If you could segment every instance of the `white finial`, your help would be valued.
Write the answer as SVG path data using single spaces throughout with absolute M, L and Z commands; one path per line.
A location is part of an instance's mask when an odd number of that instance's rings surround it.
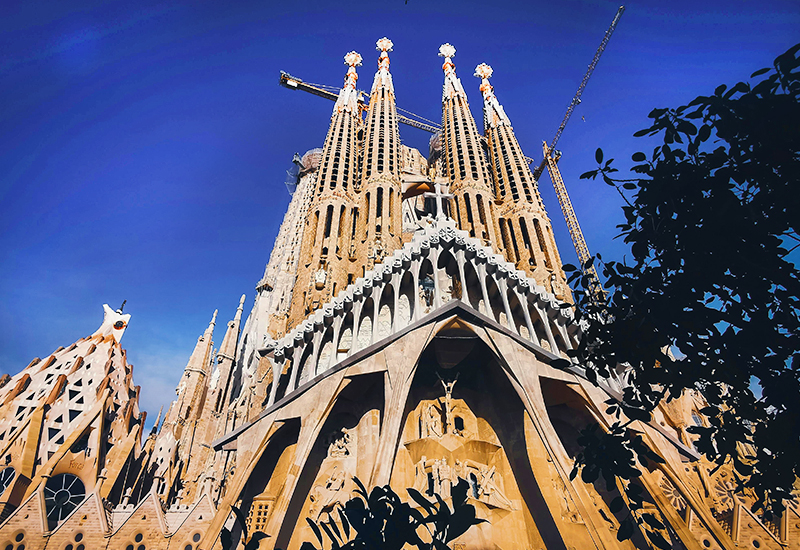
M 439 49 L 439 56 L 447 59 L 451 58 L 455 56 L 456 50 L 451 44 L 447 43 L 441 45 Z
M 243 294 L 240 299 L 239 308 L 239 309 L 243 308 L 244 303 L 246 299 L 246 294 Z
M 491 77 L 493 73 L 492 67 L 485 63 L 481 63 L 476 67 L 475 71 L 474 76 L 478 77 L 482 79 L 487 79 Z
M 215 325 L 218 313 L 218 311 L 216 308 L 213 314 L 212 319 L 210 323 L 210 325 Z
M 334 108 L 334 112 L 341 112 L 343 111 L 356 112 L 357 106 L 358 93 L 356 90 L 356 84 L 358 77 L 355 67 L 361 66 L 362 60 L 362 56 L 353 50 L 344 56 L 344 63 L 349 67 L 347 72 L 342 90 L 340 93 Z
M 389 39 L 387 37 L 383 37 L 376 42 L 376 49 L 382 52 L 386 52 L 393 51 L 393 42 Z
M 496 127 L 500 125 L 511 125 L 510 121 L 505 113 L 503 108 L 499 103 L 494 93 L 493 88 L 488 79 L 492 76 L 493 72 L 492 67 L 485 63 L 481 63 L 476 67 L 474 76 L 481 78 L 480 92 L 481 90 L 484 100 L 484 118 L 485 124 L 491 127 Z
M 361 66 L 362 62 L 362 56 L 358 53 L 354 51 L 351 51 L 344 56 L 344 63 L 349 66 L 354 67 Z

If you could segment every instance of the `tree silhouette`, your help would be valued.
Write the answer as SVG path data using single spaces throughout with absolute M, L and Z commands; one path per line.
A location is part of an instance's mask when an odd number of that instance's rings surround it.
M 424 514 L 401 499 L 389 486 L 375 487 L 368 493 L 361 481 L 354 476 L 356 496 L 337 508 L 338 521 L 330 514 L 327 522 L 305 518 L 317 538 L 320 550 L 324 549 L 326 537 L 330 548 L 345 550 L 401 550 L 407 543 L 421 550 L 449 550 L 448 543 L 465 533 L 470 527 L 487 521 L 476 518 L 474 506 L 467 503 L 468 483 L 462 478 L 451 490 L 453 509 L 438 494 L 434 493 L 435 502 L 430 501 L 413 488 L 407 489 L 409 495 L 422 510 Z M 242 530 L 245 550 L 256 550 L 259 546 L 260 540 L 268 536 L 257 530 L 249 539 L 244 515 L 238 507 L 231 507 Z M 235 546 L 230 530 L 223 528 L 221 535 L 222 550 L 232 550 Z M 304 542 L 300 550 L 319 550 L 311 542 Z
M 756 499 L 754 509 L 781 513 L 800 471 L 800 273 L 797 268 L 800 212 L 800 43 L 775 59 L 774 65 L 751 74 L 751 83 L 741 82 L 729 89 L 725 85 L 676 109 L 655 109 L 648 115 L 653 124 L 633 136 L 659 136 L 663 142 L 649 154 L 633 153 L 632 179 L 617 179 L 612 159 L 604 162 L 603 150 L 596 150 L 597 167 L 580 178 L 601 179 L 618 190 L 625 201 L 621 235 L 630 247 L 630 258 L 622 262 L 596 260 L 606 278 L 605 293 L 592 292 L 592 278 L 582 269 L 566 265 L 575 294 L 577 318 L 585 328 L 579 347 L 572 352 L 590 379 L 607 378 L 624 364 L 627 384 L 621 402 L 607 402 L 619 420 L 606 432 L 592 427 L 582 432 L 583 453 L 578 456 L 573 476 L 579 471 L 587 482 L 603 477 L 611 486 L 636 487 L 637 463 L 660 459 L 628 432 L 628 420 L 648 420 L 657 405 L 690 389 L 700 391 L 709 405 L 701 411 L 710 425 L 688 429 L 699 436 L 695 448 L 716 464 L 732 463 L 740 490 L 748 490 Z M 634 528 L 630 522 L 620 530 L 620 538 L 628 537 Z

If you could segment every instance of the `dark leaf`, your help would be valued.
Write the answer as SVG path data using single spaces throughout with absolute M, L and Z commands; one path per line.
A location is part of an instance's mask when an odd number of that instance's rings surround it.
M 430 514 L 434 509 L 433 504 L 429 501 L 422 495 L 416 490 L 412 488 L 408 488 L 407 491 L 410 497 L 422 507 Z
M 644 513 L 641 517 L 647 524 L 655 529 L 664 529 L 665 527 L 661 521 L 656 518 L 654 514 L 650 513 Z
M 231 505 L 232 511 L 233 511 L 238 522 L 242 530 L 244 541 L 248 540 L 248 534 L 245 517 L 241 510 L 238 507 Z
M 222 548 L 224 550 L 232 550 L 233 546 L 232 535 L 230 530 L 224 527 L 223 526 L 220 536 Z
M 311 528 L 321 546 L 323 543 L 322 534 L 319 528 L 316 523 L 312 520 L 310 518 L 306 517 L 305 519 Z
M 600 164 L 603 162 L 603 152 L 601 148 L 597 148 L 595 154 L 595 158 L 597 163 Z
M 640 152 L 636 152 L 631 157 L 634 162 L 641 162 L 646 160 L 646 156 L 644 153 Z
M 348 520 L 342 508 L 338 508 L 338 513 L 340 517 L 342 523 L 344 534 L 346 539 L 350 539 L 350 525 Z
M 620 541 L 624 541 L 630 539 L 633 533 L 634 527 L 631 519 L 627 518 L 621 523 L 619 528 L 617 532 L 617 539 Z

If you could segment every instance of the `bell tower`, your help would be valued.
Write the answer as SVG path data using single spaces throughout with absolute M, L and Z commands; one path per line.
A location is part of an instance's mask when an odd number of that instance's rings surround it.
M 513 130 L 510 120 L 495 95 L 489 80 L 494 70 L 484 62 L 476 67 L 475 76 L 481 79 L 480 89 L 484 100 L 484 125 L 495 188 L 497 211 L 504 252 L 507 259 L 561 299 L 568 299 L 569 292 L 558 251 L 556 247 L 551 224 L 540 196 L 536 182 Z
M 442 100 L 442 144 L 444 171 L 448 178 L 453 199 L 452 217 L 456 219 L 460 228 L 466 231 L 473 237 L 501 252 L 502 244 L 494 211 L 494 196 L 491 185 L 491 178 L 486 160 L 481 138 L 469 109 L 467 98 L 460 79 L 456 76 L 454 64 L 452 60 L 457 50 L 447 42 L 439 48 L 439 56 L 444 57 L 444 80 Z
M 393 83 L 389 68 L 390 62 L 388 52 L 392 51 L 393 43 L 385 37 L 377 41 L 377 49 L 381 52 L 371 91 L 366 122 L 359 205 L 353 216 L 359 222 L 352 225 L 363 244 L 357 250 L 351 244 L 352 256 L 362 260 L 364 269 L 370 269 L 385 256 L 401 246 L 401 235 L 402 231 L 401 216 L 402 191 L 400 181 L 400 140 Z
M 293 292 L 287 327 L 293 327 L 309 313 L 333 296 L 355 276 L 360 276 L 360 267 L 349 259 L 353 235 L 351 229 L 357 198 L 359 133 L 362 129 L 361 108 L 358 101 L 359 93 L 356 89 L 357 76 L 356 67 L 361 66 L 362 56 L 352 50 L 344 58 L 348 71 L 333 110 L 330 127 L 323 147 L 322 157 L 315 189 L 306 220 L 298 265 L 298 278 Z

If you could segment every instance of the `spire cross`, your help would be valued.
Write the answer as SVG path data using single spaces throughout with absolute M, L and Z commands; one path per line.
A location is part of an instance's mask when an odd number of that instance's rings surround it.
M 435 198 L 436 206 L 436 213 L 435 220 L 444 219 L 443 203 L 443 199 L 447 198 L 447 199 L 455 197 L 453 194 L 445 193 L 442 192 L 441 183 L 435 180 L 434 185 L 435 192 L 433 193 L 427 192 L 422 195 L 426 198 Z

